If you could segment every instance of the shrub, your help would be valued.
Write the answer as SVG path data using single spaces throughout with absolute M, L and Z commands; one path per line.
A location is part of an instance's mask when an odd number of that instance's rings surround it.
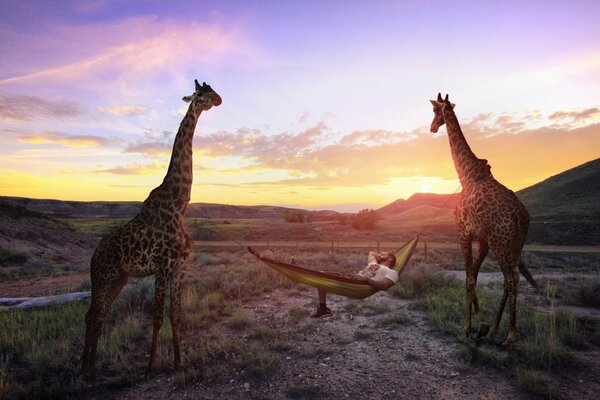
M 353 227 L 356 229 L 360 229 L 373 230 L 376 226 L 377 223 L 381 218 L 375 210 L 371 209 L 362 209 L 356 214 L 350 217 L 351 225 Z
M 7 249 L 0 247 L 0 265 L 2 266 L 12 264 L 22 264 L 26 262 L 28 258 L 26 254 L 11 251 Z

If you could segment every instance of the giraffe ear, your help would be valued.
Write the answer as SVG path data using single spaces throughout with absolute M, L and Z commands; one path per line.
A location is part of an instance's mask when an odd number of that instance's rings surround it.
M 451 107 L 453 110 L 456 104 L 454 103 L 450 103 L 451 105 Z
M 441 105 L 442 104 L 438 101 L 432 100 L 430 100 L 431 104 L 435 107 L 440 107 Z
M 192 101 L 192 96 L 185 96 L 181 99 L 185 102 L 189 102 L 188 103 Z

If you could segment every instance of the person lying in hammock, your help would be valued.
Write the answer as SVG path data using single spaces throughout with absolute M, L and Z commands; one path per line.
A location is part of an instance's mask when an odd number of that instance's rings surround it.
M 393 253 L 387 252 L 378 253 L 371 251 L 368 256 L 368 263 L 366 267 L 356 274 L 351 275 L 352 277 L 367 283 L 372 287 L 378 290 L 386 290 L 398 282 L 399 276 L 397 272 L 391 268 L 396 264 L 396 258 Z M 316 318 L 329 316 L 333 313 L 326 305 L 326 291 L 318 288 L 319 300 L 319 306 L 311 317 Z

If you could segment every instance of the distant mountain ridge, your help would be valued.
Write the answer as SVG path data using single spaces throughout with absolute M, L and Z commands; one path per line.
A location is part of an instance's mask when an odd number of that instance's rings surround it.
M 528 209 L 531 216 L 531 221 L 528 242 L 535 243 L 594 245 L 600 244 L 600 158 L 563 172 L 516 193 Z M 406 199 L 399 199 L 376 210 L 380 216 L 407 225 L 429 224 L 433 222 L 444 225 L 453 224 L 452 210 L 460 200 L 460 193 L 451 194 L 416 193 Z M 108 202 L 104 201 L 88 202 L 34 199 L 17 197 L 0 198 L 52 216 L 65 217 L 133 217 L 140 209 L 143 202 Z M 316 211 L 267 205 L 247 206 L 207 203 L 190 203 L 186 216 L 194 218 L 245 219 L 283 219 L 286 213 L 295 212 L 306 214 L 313 221 L 335 220 L 347 214 L 329 210 Z
M 0 198 L 28 208 L 35 211 L 58 217 L 133 217 L 140 211 L 143 202 L 123 202 L 93 201 L 89 202 L 81 201 L 67 201 L 48 199 L 36 199 L 20 197 L 0 197 Z M 341 213 L 329 210 L 310 211 L 302 209 L 266 205 L 248 206 L 208 203 L 189 203 L 186 216 L 192 218 L 253 219 L 282 219 L 286 212 L 299 212 L 307 214 L 313 220 L 325 220 L 337 218 Z

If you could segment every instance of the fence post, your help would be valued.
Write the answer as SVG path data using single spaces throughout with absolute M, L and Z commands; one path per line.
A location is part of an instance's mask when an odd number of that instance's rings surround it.
M 428 262 L 427 261 L 427 256 L 428 250 L 427 243 L 425 240 L 424 245 L 424 263 Z
M 334 254 L 334 242 L 332 239 L 331 244 L 331 254 Z
M 297 239 L 296 248 L 296 258 L 298 258 L 299 254 L 299 242 Z
M 377 241 L 377 253 L 381 252 L 380 251 L 380 243 L 378 239 Z

